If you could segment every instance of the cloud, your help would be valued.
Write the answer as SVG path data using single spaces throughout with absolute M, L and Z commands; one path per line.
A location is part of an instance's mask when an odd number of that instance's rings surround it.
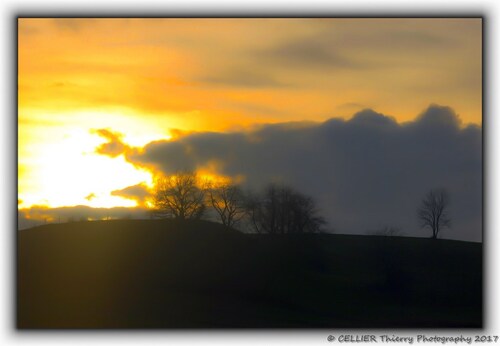
M 369 230 L 387 226 L 399 227 L 405 234 L 427 236 L 426 231 L 417 229 L 416 208 L 429 189 L 440 187 L 448 189 L 452 200 L 451 213 L 454 229 L 444 231 L 443 236 L 447 238 L 480 241 L 482 225 L 482 129 L 473 125 L 462 127 L 458 117 L 451 108 L 432 105 L 411 122 L 398 123 L 393 118 L 368 109 L 358 112 L 349 120 L 333 119 L 320 123 L 282 124 L 267 125 L 250 132 L 215 133 L 211 132 L 190 134 L 173 141 L 161 141 L 151 142 L 143 148 L 126 154 L 126 158 L 136 166 L 152 167 L 167 174 L 180 170 L 190 170 L 205 167 L 216 161 L 218 173 L 228 176 L 245 176 L 247 187 L 258 188 L 273 180 L 283 181 L 314 197 L 330 223 L 339 233 L 364 233 Z
M 260 65 L 272 63 L 276 68 L 295 68 L 324 73 L 328 70 L 346 71 L 393 68 L 409 62 L 414 64 L 424 52 L 436 51 L 442 52 L 443 48 L 450 49 L 456 48 L 455 39 L 435 32 L 426 32 L 419 28 L 402 29 L 401 23 L 397 25 L 365 20 L 361 22 L 345 23 L 342 31 L 335 25 L 329 26 L 310 34 L 306 37 L 301 37 L 278 43 L 265 49 L 254 51 L 255 61 Z M 385 52 L 384 58 L 380 59 L 381 52 Z
M 90 131 L 108 140 L 107 142 L 102 144 L 96 148 L 95 152 L 101 154 L 109 156 L 114 157 L 118 156 L 128 150 L 129 148 L 122 140 L 123 135 L 119 133 L 111 131 L 107 129 L 98 129 Z
M 362 18 L 358 19 L 332 18 L 294 19 L 216 20 L 187 19 L 177 20 L 104 19 L 28 19 L 21 20 L 20 30 L 40 30 L 40 35 L 22 35 L 19 43 L 20 67 L 36 58 L 37 64 L 29 67 L 29 75 L 20 74 L 20 107 L 47 111 L 64 110 L 126 107 L 142 118 L 162 114 L 178 114 L 198 110 L 211 117 L 230 117 L 235 125 L 245 112 L 234 109 L 229 102 L 251 102 L 266 107 L 283 109 L 286 114 L 297 114 L 297 120 L 307 114 L 322 114 L 338 104 L 354 100 L 368 106 L 387 104 L 387 100 L 394 99 L 390 111 L 408 118 L 408 112 L 417 112 L 423 103 L 431 99 L 453 104 L 476 122 L 481 122 L 481 19 Z M 83 46 L 91 53 L 76 57 L 74 53 Z M 214 120 L 210 129 L 226 129 Z M 163 126 L 171 126 L 169 116 L 164 118 Z M 47 70 L 51 70 L 52 82 L 45 79 Z M 182 121 L 176 121 L 175 127 L 187 127 Z M 289 120 L 282 115 L 271 120 Z M 47 56 L 46 51 L 58 52 Z M 68 81 L 81 81 L 71 85 Z
M 248 53 L 254 63 L 254 67 L 248 70 L 257 70 L 261 66 L 273 66 L 275 72 L 286 68 L 289 77 L 299 71 L 316 74 L 317 78 L 321 80 L 319 74 L 335 72 L 331 79 L 336 82 L 341 79 L 338 74 L 342 72 L 372 72 L 376 70 L 384 72 L 388 69 L 402 68 L 402 66 L 414 68 L 425 66 L 435 66 L 436 62 L 442 63 L 443 49 L 452 52 L 457 52 L 464 48 L 467 40 L 463 38 L 456 38 L 456 31 L 461 30 L 460 23 L 419 20 L 407 20 L 362 19 L 345 21 L 326 21 L 314 30 L 310 30 L 294 37 L 273 42 L 265 49 L 260 48 Z M 470 22 L 462 28 L 469 35 L 480 36 L 479 27 Z M 304 84 L 303 80 L 298 79 L 287 80 L 288 86 Z M 361 74 L 356 78 L 365 79 L 366 75 Z M 350 73 L 349 78 L 355 78 Z
M 139 205 L 144 205 L 146 197 L 150 195 L 150 191 L 146 185 L 141 183 L 136 185 L 130 186 L 120 190 L 115 190 L 111 192 L 111 196 L 116 196 L 123 197 L 137 201 Z
M 197 80 L 214 85 L 227 85 L 235 87 L 252 88 L 294 88 L 302 84 L 290 76 L 291 71 L 293 75 L 304 69 L 309 72 L 314 71 L 323 73 L 325 69 L 348 70 L 365 68 L 372 65 L 367 61 L 361 62 L 354 57 L 348 57 L 339 49 L 338 45 L 332 44 L 332 40 L 321 33 L 306 38 L 290 39 L 283 42 L 273 42 L 268 48 L 249 49 L 241 53 L 244 61 L 247 61 L 246 66 L 236 67 L 226 64 L 207 75 Z M 278 77 L 276 72 L 284 69 L 288 72 Z
M 89 201 L 90 201 L 96 197 L 95 193 L 91 193 L 84 198 Z
M 246 65 L 237 68 L 228 63 L 219 66 L 216 70 L 210 69 L 211 74 L 198 78 L 197 81 L 215 86 L 220 85 L 247 88 L 295 88 L 303 85 L 303 78 L 293 78 L 305 69 L 308 73 L 315 72 L 323 74 L 327 70 L 333 69 L 337 72 L 341 70 L 358 70 L 375 66 L 367 55 L 359 59 L 359 55 L 349 54 L 328 35 L 321 31 L 304 38 L 297 38 L 274 42 L 266 48 L 255 48 L 240 52 L 242 61 L 246 61 Z M 277 73 L 283 70 L 287 73 Z
M 365 67 L 365 63 L 361 64 L 354 59 L 350 59 L 343 55 L 332 45 L 318 37 L 313 37 L 306 39 L 298 39 L 290 41 L 262 51 L 257 52 L 256 56 L 279 64 L 304 68 L 316 68 L 321 69 L 328 67 L 354 69 Z

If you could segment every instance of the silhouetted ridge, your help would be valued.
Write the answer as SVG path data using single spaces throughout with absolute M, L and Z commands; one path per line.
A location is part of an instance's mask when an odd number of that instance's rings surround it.
M 433 239 L 322 234 L 300 234 L 270 235 L 244 234 L 216 223 L 197 220 L 117 220 L 46 225 L 18 232 L 18 327 L 25 328 L 255 328 L 304 327 L 339 328 L 367 327 L 480 327 L 482 323 L 482 269 L 481 244 Z

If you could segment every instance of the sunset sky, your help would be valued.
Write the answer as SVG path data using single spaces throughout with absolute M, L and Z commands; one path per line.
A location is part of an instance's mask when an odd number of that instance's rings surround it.
M 331 118 L 341 118 L 346 125 L 355 123 L 353 116 L 367 109 L 373 110 L 367 117 L 390 119 L 398 129 L 407 130 L 406 124 L 418 125 L 436 114 L 439 119 L 457 119 L 457 134 L 462 137 L 482 126 L 482 23 L 480 18 L 371 19 L 51 19 L 19 18 L 18 23 L 18 40 L 19 208 L 25 210 L 38 206 L 53 208 L 74 206 L 105 207 L 135 207 L 140 199 L 127 197 L 127 191 L 147 189 L 156 171 L 166 171 L 152 150 L 166 143 L 187 143 L 196 148 L 189 134 L 212 135 L 257 133 L 268 125 L 295 122 L 297 127 L 314 130 Z M 200 153 L 192 167 L 208 174 L 241 175 L 243 171 L 231 168 L 226 158 L 211 156 L 205 160 Z M 429 108 L 430 104 L 450 108 Z M 356 147 L 356 142 L 349 142 L 347 146 Z M 178 155 L 165 160 L 179 160 Z M 461 165 L 451 169 L 464 170 Z

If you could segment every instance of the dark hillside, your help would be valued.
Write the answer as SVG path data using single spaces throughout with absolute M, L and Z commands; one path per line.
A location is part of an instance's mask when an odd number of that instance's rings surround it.
M 316 234 L 292 236 L 245 235 L 215 223 L 200 221 L 178 222 L 170 220 L 119 220 L 47 225 L 18 232 L 18 327 L 23 328 L 252 328 L 301 327 L 309 328 L 430 327 L 482 327 L 482 244 L 427 239 Z

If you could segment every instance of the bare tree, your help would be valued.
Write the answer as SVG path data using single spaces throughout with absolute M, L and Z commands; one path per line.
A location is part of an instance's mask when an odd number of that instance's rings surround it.
M 198 179 L 196 173 L 192 172 L 180 172 L 174 175 L 160 177 L 155 180 L 155 190 L 153 198 L 153 203 L 154 207 L 153 212 L 153 216 L 164 218 L 172 218 L 184 220 L 187 219 L 198 219 L 202 217 L 206 209 L 204 201 L 205 197 L 205 191 L 198 186 Z
M 310 198 L 298 192 L 287 186 L 279 186 L 275 184 L 270 184 L 261 196 L 252 196 L 248 199 L 247 208 L 251 224 L 257 233 L 281 234 L 292 233 L 319 232 L 326 222 L 322 217 L 318 216 L 314 201 Z
M 210 204 L 216 212 L 223 225 L 230 227 L 234 227 L 246 214 L 244 195 L 242 189 L 237 185 L 228 182 L 216 183 L 211 182 L 207 184 L 207 193 Z
M 264 231 L 261 225 L 262 221 L 263 213 L 263 209 L 261 205 L 261 197 L 254 193 L 250 191 L 245 194 L 245 203 L 244 205 L 246 210 L 246 214 L 251 228 L 257 233 L 263 233 Z
M 436 239 L 441 230 L 446 227 L 450 227 L 451 223 L 448 213 L 449 205 L 450 203 L 448 193 L 443 189 L 433 189 L 426 195 L 417 211 L 418 220 L 419 220 L 421 228 L 430 228 L 432 231 L 432 238 Z

